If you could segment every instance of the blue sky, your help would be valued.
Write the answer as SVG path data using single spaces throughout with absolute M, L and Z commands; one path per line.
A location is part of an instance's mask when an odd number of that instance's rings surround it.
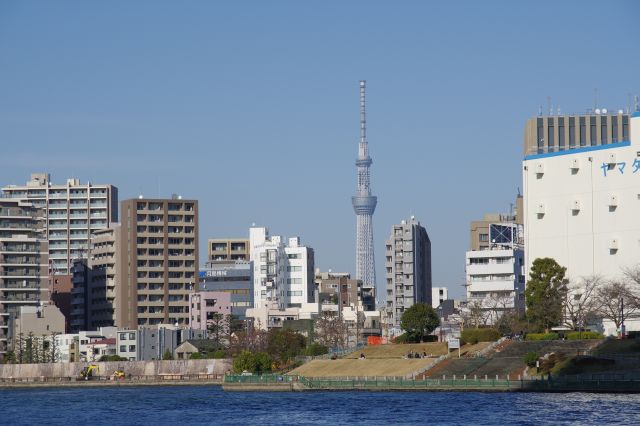
M 463 295 L 464 253 L 469 243 L 468 222 L 490 211 L 507 212 L 521 184 L 520 166 L 524 124 L 549 97 L 565 111 L 581 111 L 594 105 L 594 88 L 598 88 L 599 105 L 611 108 L 627 107 L 629 93 L 640 93 L 638 52 L 640 3 L 629 1 L 442 2 L 300 1 L 80 2 L 2 1 L 0 10 L 0 184 L 25 183 L 31 172 L 48 171 L 57 183 L 71 177 L 119 186 L 121 199 L 177 193 L 200 200 L 200 238 L 247 235 L 251 222 L 268 226 L 272 234 L 297 235 L 316 249 L 317 267 L 354 272 L 355 217 L 349 200 L 355 189 L 355 166 L 358 136 L 358 79 L 367 79 L 370 152 L 373 158 L 372 185 L 379 202 L 374 218 L 378 287 L 384 286 L 384 242 L 393 223 L 414 214 L 428 230 L 432 241 L 434 285 L 447 285 L 454 296 Z

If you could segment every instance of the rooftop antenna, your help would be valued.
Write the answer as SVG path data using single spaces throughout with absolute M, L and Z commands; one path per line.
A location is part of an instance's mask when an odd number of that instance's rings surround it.
M 629 114 L 630 112 L 631 104 L 632 94 L 629 92 L 628 91 L 627 98 L 627 109 L 626 113 Z
M 551 116 L 552 114 L 551 96 L 547 96 L 548 111 L 548 115 Z
M 557 107 L 557 115 L 560 116 L 561 114 L 561 109 L 559 105 Z
M 634 98 L 635 102 L 635 112 L 640 111 L 639 102 L 639 96 L 637 95 L 636 94 Z
M 594 88 L 594 109 L 597 109 L 598 107 L 598 88 Z
M 542 116 L 543 111 L 543 107 L 542 104 L 539 105 L 538 116 Z

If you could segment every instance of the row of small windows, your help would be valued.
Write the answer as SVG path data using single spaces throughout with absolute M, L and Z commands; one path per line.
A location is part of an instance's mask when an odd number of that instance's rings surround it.
M 561 151 L 567 149 L 566 132 L 566 126 L 568 126 L 568 146 L 570 149 L 580 145 L 580 147 L 598 145 L 598 134 L 597 125 L 599 119 L 600 125 L 600 145 L 603 145 L 628 140 L 629 136 L 629 120 L 628 116 L 588 116 L 586 117 L 551 117 L 537 119 L 537 139 L 538 153 L 551 152 L 557 150 Z M 619 132 L 620 126 L 622 130 L 621 139 Z M 547 129 L 545 134 L 545 120 L 547 125 Z M 557 133 L 557 145 L 556 142 L 556 131 Z

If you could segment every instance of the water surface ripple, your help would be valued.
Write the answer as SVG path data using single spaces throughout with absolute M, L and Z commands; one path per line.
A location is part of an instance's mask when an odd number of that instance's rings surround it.
M 163 387 L 53 388 L 0 389 L 0 424 L 17 425 L 45 424 L 62 425 L 88 424 L 92 425 L 115 424 L 137 425 L 156 424 L 160 425 L 223 424 L 261 425 L 326 424 L 366 424 L 370 425 L 401 424 L 525 425 L 534 424 L 589 425 L 618 424 L 631 425 L 640 424 L 640 395 L 624 395 L 573 393 L 569 394 L 444 392 L 314 392 L 292 393 L 226 393 L 216 386 L 169 386 Z

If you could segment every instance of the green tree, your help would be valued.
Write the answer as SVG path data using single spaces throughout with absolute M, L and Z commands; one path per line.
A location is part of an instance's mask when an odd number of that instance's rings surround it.
M 172 360 L 174 359 L 172 354 L 170 350 L 167 348 L 164 353 L 162 357 L 163 360 Z
M 117 355 L 103 355 L 97 360 L 100 362 L 110 362 L 123 361 L 127 361 L 127 358 L 122 357 Z
M 563 302 L 566 296 L 568 280 L 565 277 L 566 268 L 561 266 L 553 258 L 539 258 L 534 260 L 531 268 L 529 281 L 527 283 L 525 291 L 525 299 L 527 310 L 527 319 L 539 328 L 548 332 L 550 328 L 563 322 Z
M 268 338 L 267 351 L 275 360 L 279 365 L 283 365 L 287 363 L 296 356 L 300 354 L 306 347 L 306 340 L 304 336 L 288 328 L 282 329 L 275 329 L 275 328 L 269 331 Z
M 233 366 L 234 372 L 239 373 L 246 371 L 256 374 L 270 373 L 272 365 L 272 359 L 270 355 L 264 352 L 258 352 L 254 353 L 247 351 L 243 351 L 234 359 Z
M 417 303 L 408 308 L 402 315 L 400 325 L 402 330 L 406 332 L 408 340 L 411 342 L 420 342 L 424 341 L 424 337 L 432 332 L 437 328 L 440 322 L 439 318 L 436 312 L 431 306 L 421 303 Z
M 16 356 L 14 352 L 13 351 L 10 351 L 6 352 L 2 361 L 2 363 L 7 364 L 12 364 L 16 363 Z

